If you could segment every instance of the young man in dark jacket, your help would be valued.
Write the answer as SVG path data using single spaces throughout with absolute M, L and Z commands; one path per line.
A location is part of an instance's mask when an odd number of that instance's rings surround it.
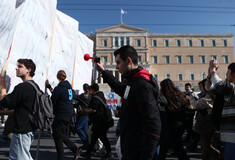
M 107 132 L 109 128 L 107 128 L 105 124 L 107 119 L 106 118 L 106 109 L 104 105 L 102 103 L 96 96 L 100 98 L 103 102 L 104 103 L 106 103 L 106 100 L 102 91 L 99 91 L 99 87 L 98 84 L 94 83 L 89 88 L 89 94 L 91 95 L 91 99 L 90 104 L 88 109 L 86 109 L 86 112 L 89 113 L 89 119 L 92 124 L 93 124 L 92 128 L 91 141 L 87 149 L 87 152 L 83 155 L 81 156 L 87 157 L 85 158 L 90 159 L 92 150 L 93 150 L 98 139 L 99 138 L 104 145 L 106 150 L 106 154 L 104 158 L 112 158 L 111 151 L 111 147 L 109 141 L 107 137 Z
M 99 68 L 104 79 L 115 92 L 123 98 L 121 109 L 120 118 L 120 132 L 121 144 L 122 160 L 152 160 L 158 144 L 160 136 L 161 126 L 161 121 L 159 113 L 159 108 L 157 104 L 156 98 L 158 95 L 158 86 L 156 82 L 149 72 L 138 65 L 138 55 L 136 51 L 133 47 L 129 46 L 124 46 L 114 52 L 116 59 L 116 67 L 122 75 L 126 77 L 127 81 L 127 84 L 122 83 L 107 71 L 104 68 L 100 62 L 96 64 Z
M 76 102 L 78 103 L 74 105 L 77 110 L 76 123 L 75 125 L 77 133 L 78 134 L 80 138 L 83 143 L 83 145 L 79 148 L 83 149 L 87 149 L 88 143 L 88 122 L 89 120 L 88 113 L 85 112 L 85 109 L 87 109 L 89 105 L 90 101 L 91 98 L 89 93 L 88 92 L 89 86 L 86 82 L 83 86 L 83 91 L 85 92 L 79 95 L 74 95 L 74 100 L 78 101 Z
M 34 128 L 30 119 L 30 114 L 32 114 L 36 93 L 33 87 L 25 81 L 31 81 L 35 83 L 32 79 L 35 73 L 36 67 L 35 63 L 30 59 L 19 59 L 17 62 L 16 72 L 16 76 L 22 79 L 23 83 L 18 84 L 10 94 L 6 95 L 6 89 L 5 82 L 2 76 L 0 79 L 1 96 L 7 95 L 0 101 L 0 106 L 6 108 L 10 109 L 14 109 L 14 125 L 12 138 L 10 146 L 9 159 L 24 160 L 32 160 L 30 152 L 30 147 L 33 141 L 34 137 L 33 132 Z

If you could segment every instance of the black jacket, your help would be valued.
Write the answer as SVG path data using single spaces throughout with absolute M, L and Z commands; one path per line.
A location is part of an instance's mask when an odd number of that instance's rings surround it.
M 72 102 L 73 97 L 72 88 L 70 84 L 67 80 L 60 82 L 54 89 L 52 93 L 51 100 L 52 98 L 54 113 L 55 117 L 72 117 L 74 115 L 73 100 Z
M 29 117 L 29 114 L 31 114 L 33 109 L 35 97 L 36 93 L 33 87 L 29 83 L 25 82 L 18 84 L 11 93 L 7 95 L 4 99 L 0 101 L 0 106 L 1 106 L 5 108 L 14 109 L 14 127 L 13 131 L 14 133 L 25 134 L 29 132 L 33 131 L 33 129 L 31 121 Z
M 156 98 L 158 94 L 158 86 L 155 80 L 149 73 L 147 70 L 140 67 L 131 71 L 124 75 L 128 82 L 125 84 L 120 82 L 112 75 L 107 71 L 102 71 L 102 76 L 105 80 L 115 92 L 123 98 L 121 109 L 120 120 L 121 151 L 124 159 L 139 160 L 152 160 L 153 156 L 156 151 L 157 145 L 159 141 L 161 129 L 161 121 L 159 113 L 159 109 Z M 130 88 L 129 93 L 128 90 L 128 85 Z
M 106 130 L 106 126 L 104 125 L 106 121 L 105 115 L 106 109 L 104 105 L 96 98 L 94 96 L 94 94 L 92 97 L 91 95 L 91 99 L 89 107 L 90 108 L 94 110 L 96 110 L 96 112 L 90 114 L 89 117 L 90 122 L 93 124 L 93 130 Z M 98 91 L 95 95 L 98 96 L 105 102 L 106 102 L 106 100 L 104 96 L 104 93 L 100 91 Z

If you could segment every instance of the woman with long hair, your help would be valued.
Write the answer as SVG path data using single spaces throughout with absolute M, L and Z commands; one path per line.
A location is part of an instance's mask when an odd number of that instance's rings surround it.
M 177 158 L 180 160 L 189 160 L 189 159 L 185 150 L 184 149 L 181 138 L 185 130 L 185 112 L 188 108 L 186 107 L 189 103 L 187 99 L 186 100 L 186 95 L 179 90 L 170 79 L 164 79 L 160 84 L 161 90 L 160 90 L 167 100 L 167 105 L 165 109 L 166 111 L 168 127 L 170 138 L 170 142 L 173 148 Z M 160 146 L 160 152 L 159 159 L 161 160 L 165 160 L 169 144 L 164 145 L 164 144 Z

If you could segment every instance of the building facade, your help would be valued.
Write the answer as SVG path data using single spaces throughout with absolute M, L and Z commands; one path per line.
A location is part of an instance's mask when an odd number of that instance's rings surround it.
M 147 69 L 159 82 L 169 77 L 182 91 L 184 87 L 184 84 L 189 82 L 197 89 L 197 83 L 207 77 L 208 62 L 212 59 L 217 59 L 220 65 L 219 74 L 221 78 L 225 78 L 226 69 L 229 63 L 234 62 L 234 49 L 233 34 L 168 34 L 148 33 L 148 30 L 126 25 L 121 23 L 121 24 L 98 30 L 96 30 L 96 34 L 87 36 L 94 41 L 94 51 L 95 55 L 100 57 L 106 69 L 107 69 L 117 78 L 121 80 L 121 76 L 116 69 L 116 65 L 115 58 L 113 54 L 114 51 L 124 45 L 131 45 L 137 50 L 139 57 L 139 65 Z M 106 91 L 110 90 L 99 76 L 97 81 L 101 87 L 106 87 Z

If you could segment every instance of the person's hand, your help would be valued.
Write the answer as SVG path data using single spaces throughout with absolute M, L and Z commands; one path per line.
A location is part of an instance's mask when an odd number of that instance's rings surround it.
M 209 71 L 211 75 L 211 72 L 216 72 L 218 70 L 219 66 L 218 61 L 213 59 L 214 60 L 210 60 L 209 65 Z
M 113 112 L 116 118 L 117 117 L 118 117 L 119 110 L 113 110 Z
M 5 82 L 5 81 L 4 77 L 0 76 L 0 89 L 3 90 L 1 89 L 6 89 Z
M 89 113 L 93 113 L 97 111 L 90 108 L 88 108 L 84 110 L 86 111 L 84 112 Z
M 100 72 L 104 71 L 105 69 L 103 66 L 102 62 L 101 61 L 99 62 L 95 62 L 95 63 L 97 66 Z
M 49 86 L 49 82 L 48 78 L 45 82 L 46 87 L 48 84 Z

